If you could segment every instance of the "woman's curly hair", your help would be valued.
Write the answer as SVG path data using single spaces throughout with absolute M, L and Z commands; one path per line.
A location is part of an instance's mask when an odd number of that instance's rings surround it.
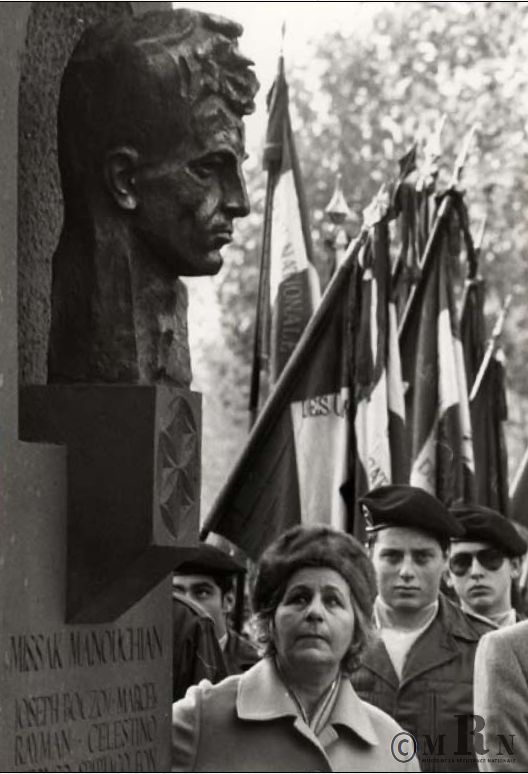
M 256 639 L 263 655 L 271 655 L 276 651 L 272 632 L 274 615 L 284 595 L 289 579 L 298 570 L 311 567 L 323 567 L 333 569 L 343 577 L 349 586 L 355 617 L 354 633 L 349 649 L 342 662 L 343 673 L 350 674 L 358 668 L 360 655 L 372 638 L 372 609 L 377 590 L 374 569 L 366 551 L 360 543 L 352 536 L 323 525 L 297 526 L 283 533 L 263 554 L 258 566 L 252 594 L 254 615 L 253 623 Z

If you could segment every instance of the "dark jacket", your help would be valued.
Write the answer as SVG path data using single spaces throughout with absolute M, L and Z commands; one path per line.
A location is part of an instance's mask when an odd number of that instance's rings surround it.
M 390 715 L 417 739 L 422 771 L 478 771 L 473 746 L 473 672 L 475 652 L 480 637 L 493 629 L 480 619 L 473 619 L 440 594 L 439 612 L 431 625 L 415 642 L 408 653 L 400 683 L 383 642 L 379 639 L 363 654 L 360 668 L 352 677 L 353 686 L 361 698 L 378 706 Z
M 246 671 L 260 659 L 257 651 L 250 641 L 236 633 L 236 632 L 228 628 L 228 637 L 226 645 L 223 652 L 224 659 L 228 675 L 235 675 Z
M 173 611 L 173 701 L 183 697 L 190 686 L 196 684 L 202 680 L 207 679 L 214 683 L 221 681 L 227 676 L 226 664 L 216 636 L 213 622 L 209 615 L 185 596 L 173 593 L 172 607 Z

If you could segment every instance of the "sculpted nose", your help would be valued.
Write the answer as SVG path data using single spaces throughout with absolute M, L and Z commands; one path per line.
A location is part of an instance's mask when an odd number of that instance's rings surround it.
M 250 211 L 250 206 L 247 189 L 241 169 L 236 170 L 238 171 L 233 171 L 226 179 L 224 187 L 224 206 L 232 218 L 239 217 L 244 217 L 248 215 Z

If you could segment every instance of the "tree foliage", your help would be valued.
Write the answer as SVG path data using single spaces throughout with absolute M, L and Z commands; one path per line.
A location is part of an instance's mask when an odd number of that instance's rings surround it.
M 486 212 L 488 224 L 481 259 L 481 271 L 488 283 L 489 328 L 506 294 L 513 293 L 513 301 L 504 336 L 509 384 L 518 393 L 528 396 L 525 359 L 528 352 L 527 257 L 528 227 L 528 71 L 525 52 L 528 48 L 528 3 L 472 2 L 423 2 L 385 4 L 373 19 L 370 31 L 355 30 L 353 25 L 316 41 L 306 55 L 306 65 L 289 75 L 293 122 L 312 221 L 314 244 L 323 261 L 324 209 L 330 199 L 337 170 L 341 170 L 348 203 L 358 217 L 382 182 L 395 177 L 398 159 L 415 140 L 424 140 L 442 113 L 448 116 L 443 136 L 442 181 L 447 181 L 465 133 L 475 123 L 478 127 L 477 139 L 467 161 L 464 180 L 474 231 Z M 246 375 L 251 358 L 264 178 L 255 165 L 249 172 L 249 187 L 255 213 L 242 227 L 243 238 L 232 254 L 218 288 L 227 342 Z

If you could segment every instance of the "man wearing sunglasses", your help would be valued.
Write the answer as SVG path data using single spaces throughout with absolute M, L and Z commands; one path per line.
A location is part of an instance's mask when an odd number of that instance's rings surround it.
M 448 583 L 455 591 L 464 612 L 484 617 L 498 627 L 514 624 L 520 619 L 512 605 L 512 587 L 521 570 L 521 559 L 528 547 L 511 522 L 497 512 L 486 507 L 475 504 L 453 506 L 451 513 L 465 529 L 465 536 L 461 538 L 451 538 Z

